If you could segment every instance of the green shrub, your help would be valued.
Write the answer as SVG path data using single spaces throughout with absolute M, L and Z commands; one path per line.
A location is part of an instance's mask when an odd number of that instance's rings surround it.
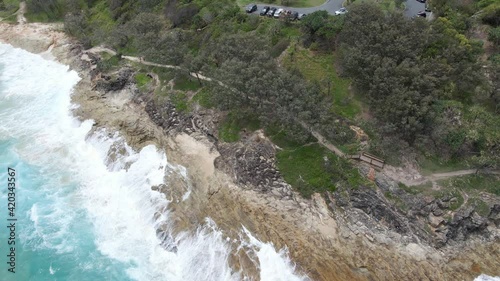
M 497 2 L 490 5 L 485 8 L 482 13 L 481 18 L 484 23 L 487 24 L 497 27 L 500 25 L 500 2 L 497 1 Z
M 281 39 L 278 43 L 273 46 L 270 51 L 271 56 L 275 58 L 281 55 L 288 47 L 290 43 L 291 42 L 287 39 Z
M 492 42 L 495 46 L 500 46 L 500 27 L 495 27 L 497 28 L 491 28 L 489 31 L 488 36 L 488 40 Z

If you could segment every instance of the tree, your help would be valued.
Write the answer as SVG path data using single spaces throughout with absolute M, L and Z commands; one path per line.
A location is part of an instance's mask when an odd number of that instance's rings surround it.
M 187 69 L 189 73 L 188 74 L 188 75 L 195 74 L 196 77 L 200 86 L 202 85 L 202 82 L 199 76 L 199 72 L 200 72 L 205 63 L 202 57 L 200 56 L 194 56 L 191 54 L 187 54 L 184 58 L 184 60 L 181 66 L 183 69 Z
M 437 100 L 453 98 L 469 103 L 479 87 L 486 85 L 480 64 L 476 62 L 480 52 L 474 43 L 456 31 L 449 20 L 439 18 L 431 24 L 424 20 L 408 20 L 400 13 L 384 13 L 374 4 L 360 4 L 352 8 L 346 20 L 340 36 L 342 64 L 346 73 L 353 79 L 357 87 L 367 95 L 371 109 L 379 120 L 396 128 L 406 142 L 413 144 L 419 135 L 428 135 L 434 123 L 435 112 L 434 106 Z
M 165 15 L 167 19 L 169 19 L 173 26 L 176 27 L 181 25 L 186 24 L 198 13 L 199 9 L 196 4 L 192 3 L 183 4 L 183 3 L 177 0 L 167 0 L 165 6 Z
M 318 43 L 322 49 L 327 50 L 334 48 L 334 42 L 337 35 L 341 30 L 343 25 L 344 20 L 344 16 L 338 17 L 330 17 L 326 11 L 317 11 L 304 18 L 301 22 L 301 28 L 304 34 L 304 41 L 305 45 L 309 45 L 314 42 Z
M 56 0 L 28 0 L 26 2 L 27 8 L 30 13 L 37 14 L 45 14 L 49 20 L 58 20 L 63 18 L 65 13 L 65 9 L 64 2 Z

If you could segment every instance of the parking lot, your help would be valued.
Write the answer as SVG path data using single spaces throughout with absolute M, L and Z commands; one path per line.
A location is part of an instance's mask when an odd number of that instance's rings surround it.
M 282 6 L 263 4 L 256 4 L 257 10 L 251 13 L 254 14 L 259 15 L 262 10 L 266 5 L 272 8 L 288 10 L 292 12 L 296 12 L 299 14 L 308 14 L 312 13 L 316 11 L 325 10 L 330 14 L 334 16 L 336 11 L 340 10 L 345 0 L 328 0 L 324 4 L 315 7 L 301 8 L 286 7 Z M 408 18 L 415 17 L 419 11 L 425 11 L 425 3 L 420 2 L 416 0 L 408 0 L 405 2 L 406 8 L 404 13 Z M 430 13 L 427 13 L 427 17 L 429 17 Z

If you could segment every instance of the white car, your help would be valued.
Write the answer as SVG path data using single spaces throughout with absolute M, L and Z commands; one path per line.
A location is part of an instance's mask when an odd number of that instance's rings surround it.
M 284 10 L 281 8 L 279 9 L 274 13 L 274 17 L 277 18 L 279 18 L 280 17 Z
M 340 9 L 336 11 L 335 10 L 335 15 L 342 15 L 347 13 L 348 11 L 347 12 L 346 8 L 342 8 Z

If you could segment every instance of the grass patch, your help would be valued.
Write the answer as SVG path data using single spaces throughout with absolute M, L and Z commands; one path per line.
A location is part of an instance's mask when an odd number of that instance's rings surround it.
M 436 157 L 423 157 L 418 161 L 421 169 L 421 173 L 424 175 L 428 175 L 436 173 L 443 173 L 450 172 L 462 169 L 467 169 L 468 165 L 463 161 L 453 160 L 445 161 L 441 160 Z
M 344 159 L 338 157 L 318 144 L 312 144 L 298 147 L 293 149 L 286 149 L 277 153 L 277 165 L 285 180 L 289 183 L 307 199 L 315 192 L 335 191 L 337 184 L 346 185 L 356 188 L 360 185 L 367 182 L 352 165 Z
M 396 1 L 392 0 L 346 0 L 345 3 L 347 6 L 352 4 L 354 3 L 359 4 L 364 2 L 369 3 L 374 3 L 378 5 L 382 10 L 387 11 L 394 11 L 397 9 L 402 9 L 403 11 L 406 6 L 403 2 L 400 6 L 399 8 L 396 4 Z
M 137 73 L 134 78 L 136 83 L 139 88 L 142 88 L 148 84 L 152 79 L 145 73 Z
M 267 0 L 263 1 L 243 0 L 237 0 L 238 5 L 241 6 L 246 6 L 246 5 L 255 3 L 256 4 L 265 4 L 276 5 L 292 7 L 312 7 L 319 6 L 325 3 L 325 0 L 285 0 L 284 2 L 281 0 Z
M 212 108 L 216 106 L 212 100 L 212 89 L 208 87 L 203 87 L 192 99 L 193 102 L 196 102 L 201 106 L 205 108 Z
M 314 145 L 300 147 L 293 150 L 288 150 L 282 151 L 277 154 L 277 159 L 278 167 L 286 181 L 298 190 L 304 197 L 310 197 L 314 192 L 321 191 L 335 191 L 335 183 L 332 178 L 331 174 L 326 171 L 324 157 L 333 157 L 329 151 L 318 145 L 314 143 Z
M 415 195 L 417 194 L 426 192 L 432 189 L 433 185 L 432 182 L 428 181 L 420 185 L 412 186 L 407 186 L 402 183 L 398 183 L 399 188 L 400 188 L 407 192 L 408 193 Z
M 251 114 L 243 114 L 233 111 L 228 114 L 224 119 L 219 129 L 219 137 L 222 141 L 229 142 L 237 142 L 240 138 L 240 133 L 244 128 L 250 131 L 254 131 L 260 128 L 260 122 L 256 116 Z
M 472 198 L 467 202 L 472 206 L 474 206 L 474 210 L 481 216 L 485 217 L 489 215 L 491 211 L 487 203 L 478 198 Z
M 318 142 L 312 135 L 308 133 L 308 137 L 302 142 L 298 142 L 295 138 L 289 136 L 288 132 L 282 129 L 277 125 L 270 125 L 265 128 L 265 134 L 270 138 L 273 143 L 283 149 L 294 149 L 309 143 Z
M 202 87 L 195 79 L 191 79 L 191 78 L 184 75 L 181 76 L 174 79 L 174 86 L 173 88 L 176 90 L 187 91 L 195 91 L 201 88 Z
M 443 186 L 457 188 L 468 192 L 472 192 L 482 191 L 494 194 L 500 197 L 500 178 L 495 175 L 485 175 L 479 174 L 477 175 L 468 175 L 457 177 L 452 178 L 440 181 Z
M 361 105 L 360 101 L 356 100 L 349 90 L 350 80 L 339 77 L 334 67 L 335 54 L 324 54 L 314 53 L 309 50 L 300 47 L 296 45 L 291 47 L 285 57 L 283 62 L 285 66 L 290 69 L 297 69 L 309 81 L 319 83 L 324 92 L 332 97 L 332 111 L 346 118 L 353 119 L 361 112 Z
M 188 102 L 186 94 L 183 92 L 175 92 L 170 95 L 170 99 L 178 112 L 187 112 L 189 107 L 188 104 Z
M 108 72 L 118 67 L 120 64 L 121 59 L 117 56 L 108 56 L 110 57 L 103 56 L 101 60 L 97 62 L 97 69 L 104 73 Z

